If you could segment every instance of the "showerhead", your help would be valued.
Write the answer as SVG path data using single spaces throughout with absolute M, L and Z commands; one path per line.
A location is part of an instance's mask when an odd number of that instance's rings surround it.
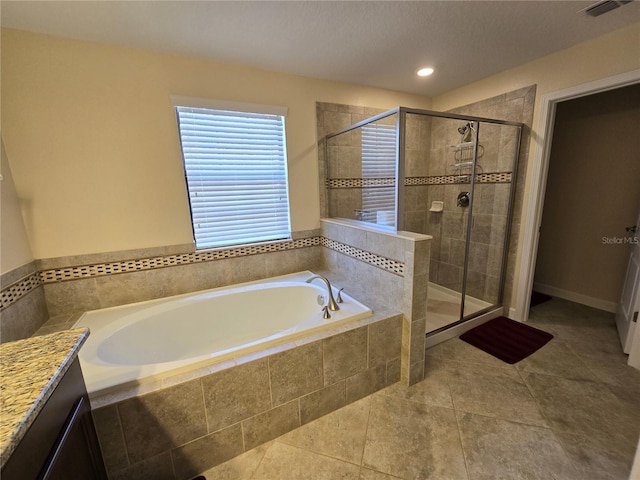
M 465 135 L 470 129 L 473 129 L 473 124 L 472 122 L 468 122 L 468 123 L 461 127 L 460 127 L 457 129 L 458 131 L 461 135 Z

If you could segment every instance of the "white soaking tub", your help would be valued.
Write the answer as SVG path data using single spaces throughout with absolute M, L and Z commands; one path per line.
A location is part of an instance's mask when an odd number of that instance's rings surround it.
M 97 394 L 118 386 L 140 384 L 193 368 L 205 366 L 285 343 L 319 331 L 371 316 L 372 310 L 343 293 L 339 311 L 331 312 L 331 319 L 323 319 L 322 306 L 327 304 L 327 288 L 321 280 L 305 283 L 314 273 L 305 271 L 295 274 L 143 302 L 86 312 L 73 327 L 88 327 L 91 333 L 79 354 L 80 360 L 89 394 Z

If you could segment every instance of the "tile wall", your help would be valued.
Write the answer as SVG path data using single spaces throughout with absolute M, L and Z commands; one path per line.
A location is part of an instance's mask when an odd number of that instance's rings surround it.
M 517 135 L 516 127 L 483 123 L 480 125 L 477 169 L 478 173 L 473 196 L 473 219 L 470 241 L 467 281 L 467 294 L 493 304 L 498 302 L 505 229 L 506 229 Z M 440 212 L 427 212 L 427 231 L 435 237 L 430 275 L 433 282 L 460 293 L 462 289 L 469 208 L 457 206 L 457 195 L 472 191 L 468 176 L 471 172 L 471 167 L 459 166 L 472 159 L 472 149 L 455 149 L 451 146 L 461 143 L 461 136 L 457 129 L 464 124 L 459 120 L 432 118 L 431 147 L 429 158 L 429 175 L 453 176 L 453 181 L 426 187 L 426 205 L 436 200 L 444 202 L 444 210 Z
M 401 375 L 402 315 L 397 314 L 381 318 L 377 316 L 372 323 L 323 339 L 298 343 L 296 347 L 259 358 L 239 359 L 235 366 L 154 392 L 131 398 L 94 410 L 93 415 L 110 479 L 149 478 L 186 479 L 311 421 L 398 381 Z
M 424 378 L 424 343 L 426 300 L 422 295 L 429 275 L 423 265 L 428 265 L 429 237 L 417 235 L 392 235 L 326 220 L 321 231 L 308 232 L 291 241 L 196 254 L 187 246 L 93 255 L 40 261 L 31 269 L 39 282 L 26 295 L 39 291 L 47 301 L 53 317 L 40 332 L 69 328 L 84 310 L 132 302 L 284 274 L 307 269 L 324 273 L 347 292 L 375 309 L 373 317 L 331 336 L 302 340 L 262 354 L 212 367 L 205 376 L 171 379 L 157 389 L 146 389 L 146 394 L 113 396 L 94 411 L 101 444 L 111 478 L 187 478 L 305 423 L 400 380 L 409 385 Z M 22 299 L 12 300 L 8 308 L 21 305 Z
M 44 333 L 70 327 L 84 311 L 92 310 L 240 283 L 305 270 L 319 269 L 321 259 L 319 230 L 297 233 L 293 240 L 246 247 L 239 247 L 199 253 L 194 252 L 193 244 L 38 260 L 29 265 L 2 275 L 1 310 L 2 341 L 11 341 L 30 336 L 46 321 Z
M 326 145 L 325 136 L 337 132 L 354 124 L 367 119 L 384 111 L 383 109 L 367 107 L 316 102 L 316 120 L 318 144 L 320 195 L 321 218 L 329 217 L 329 200 L 326 185 L 327 174 L 326 147 L 351 147 L 351 154 L 356 156 L 354 162 L 359 167 L 353 171 L 361 171 L 359 160 L 361 156 L 360 140 L 352 135 L 347 135 L 332 145 Z M 345 192 L 347 204 L 358 200 L 348 197 L 349 193 Z M 334 199 L 334 208 L 343 208 L 337 203 Z M 345 218 L 354 218 L 343 211 Z M 345 171 L 344 176 L 349 177 L 349 171 Z
M 49 315 L 42 285 L 35 261 L 30 263 L 6 273 L 0 277 L 1 290 L 0 295 L 0 341 L 5 342 L 17 340 L 29 337 L 36 331 L 49 319 Z
M 424 379 L 426 297 L 421 294 L 428 279 L 429 236 L 407 234 L 392 235 L 333 220 L 323 220 L 320 239 L 322 260 L 319 270 L 349 294 L 373 307 L 375 314 L 367 323 L 331 336 L 295 342 L 295 346 L 260 358 L 236 359 L 234 366 L 222 365 L 222 370 L 142 395 L 115 402 L 93 411 L 100 440 L 111 478 L 126 478 L 163 471 L 166 478 L 177 479 L 187 478 L 321 416 L 400 380 L 407 385 Z
M 510 225 L 510 237 L 507 249 L 507 258 L 503 305 L 506 312 L 511 307 L 512 296 L 514 285 L 514 276 L 516 264 L 516 256 L 522 212 L 527 164 L 536 90 L 536 86 L 532 85 L 494 97 L 454 109 L 450 112 L 461 114 L 487 117 L 516 122 L 524 124 L 520 146 L 515 183 L 515 191 L 513 203 L 513 213 Z M 489 225 L 500 224 L 500 219 L 491 219 L 488 215 L 483 218 L 485 232 L 489 231 Z M 496 142 L 489 142 L 506 151 L 512 150 L 513 146 L 505 143 L 506 138 Z M 501 190 L 496 190 L 493 194 L 496 203 L 505 201 L 506 194 Z M 491 197 L 491 192 L 478 192 L 480 196 Z M 494 136 L 501 133 L 495 129 L 488 134 Z M 491 152 L 487 152 L 487 157 L 491 156 Z M 488 204 L 488 200 L 484 203 Z
M 404 384 L 414 384 L 424 378 L 424 358 L 426 323 L 427 287 L 429 279 L 429 261 L 431 237 L 409 232 L 400 232 L 396 235 L 363 228 L 355 222 L 351 223 L 335 219 L 323 219 L 320 224 L 323 237 L 367 251 L 376 253 L 384 258 L 393 259 L 404 264 L 403 275 L 398 274 L 388 269 L 377 268 L 370 263 L 361 261 L 338 250 L 323 249 L 323 263 L 328 275 L 335 283 L 345 287 L 346 292 L 370 305 L 377 305 L 381 309 L 391 311 L 399 311 L 403 313 L 403 352 L 401 368 L 401 377 Z
M 466 293 L 495 304 L 498 300 L 503 252 L 508 251 L 503 303 L 508 309 L 511 300 L 527 158 L 536 87 L 534 85 L 455 109 L 452 113 L 499 119 L 525 124 L 518 163 L 517 177 L 511 174 L 516 138 L 513 127 L 482 124 L 480 133 L 481 155 L 475 190 L 474 215 Z M 457 194 L 470 190 L 470 184 L 462 178 L 470 171 L 454 167 L 463 158 L 456 159 L 456 154 L 451 147 L 461 141 L 461 136 L 457 130 L 464 122 L 456 120 L 407 114 L 405 201 L 405 230 L 432 235 L 430 277 L 432 282 L 461 292 L 466 239 L 467 211 L 457 206 Z M 326 184 L 327 170 L 323 137 L 377 114 L 383 110 L 355 106 L 331 104 L 317 102 L 317 125 L 319 144 L 321 208 L 324 216 L 336 212 L 347 218 L 353 218 L 351 210 L 341 211 L 342 206 L 333 204 L 335 198 L 341 195 L 354 204 L 362 193 L 362 188 L 352 178 L 349 184 Z M 348 163 L 357 164 L 358 139 L 351 134 L 328 148 L 338 149 Z M 516 184 L 509 246 L 503 245 L 511 186 L 515 179 Z M 434 200 L 444 201 L 444 212 L 430 212 L 429 208 Z

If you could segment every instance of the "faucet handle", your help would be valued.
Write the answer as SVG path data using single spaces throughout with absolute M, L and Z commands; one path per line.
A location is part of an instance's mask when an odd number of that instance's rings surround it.
M 331 317 L 330 313 L 329 312 L 329 308 L 328 306 L 324 306 L 322 309 L 323 314 L 323 318 L 326 319 L 330 319 Z
M 344 289 L 345 288 L 340 288 L 337 294 L 336 301 L 338 303 L 343 303 L 343 299 L 342 298 L 341 293 Z

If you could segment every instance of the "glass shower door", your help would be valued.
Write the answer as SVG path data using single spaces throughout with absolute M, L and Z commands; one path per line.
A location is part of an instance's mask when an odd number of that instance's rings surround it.
M 458 194 L 469 191 L 470 165 L 467 158 L 461 158 L 456 146 L 461 142 L 460 126 L 466 123 L 459 120 L 437 116 L 407 113 L 406 117 L 405 136 L 405 161 L 404 166 L 405 182 L 403 212 L 405 230 L 432 236 L 427 308 L 427 331 L 433 331 L 459 321 L 461 316 L 467 228 L 468 208 L 458 205 Z M 465 150 L 465 156 L 470 152 Z
M 397 225 L 396 214 L 396 188 L 398 147 L 397 142 L 397 119 L 398 115 L 394 113 L 328 137 L 326 142 L 328 202 L 330 217 L 351 219 L 373 224 L 378 227 L 395 229 Z
M 464 317 L 469 316 L 502 302 L 503 271 L 508 250 L 507 237 L 511 208 L 510 204 L 511 192 L 515 179 L 514 165 L 518 153 L 519 131 L 517 127 L 492 123 L 480 122 L 478 126 L 477 160 L 472 186 L 471 217 L 468 239 L 468 251 L 465 276 Z

